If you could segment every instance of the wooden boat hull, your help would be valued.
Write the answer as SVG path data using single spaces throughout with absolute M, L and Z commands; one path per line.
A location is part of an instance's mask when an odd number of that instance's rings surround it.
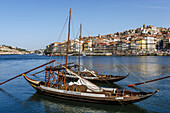
M 124 101 L 112 99 L 108 98 L 109 99 L 103 98 L 98 99 L 100 98 L 92 98 L 80 96 L 75 95 L 71 94 L 67 94 L 55 92 L 44 90 L 43 90 L 39 88 L 37 88 L 37 92 L 41 94 L 48 95 L 46 96 L 51 96 L 57 98 L 71 100 L 85 102 L 95 103 L 102 104 L 107 104 L 111 105 L 109 104 L 115 105 L 126 104 L 130 104 L 144 100 L 148 98 L 154 94 L 151 94 L 143 98 L 136 99 L 134 100 Z
M 147 95 L 140 97 L 129 98 L 125 97 L 120 97 L 112 98 L 114 97 L 105 96 L 105 95 L 101 93 L 97 94 L 88 93 L 84 92 L 69 91 L 65 90 L 57 89 L 51 87 L 47 87 L 43 85 L 44 83 L 40 81 L 36 81 L 29 78 L 25 75 L 24 76 L 24 77 L 37 92 L 42 94 L 58 98 L 72 100 L 77 101 L 88 102 L 104 104 L 129 104 L 141 101 L 147 98 L 148 98 L 157 92 L 158 91 L 156 91 L 152 93 L 148 93 Z
M 86 79 L 91 82 L 96 83 L 111 83 L 119 81 L 124 79 L 128 76 L 130 75 L 128 74 L 125 76 L 119 76 L 105 77 L 83 77 Z M 72 76 L 68 75 L 67 75 L 66 74 L 67 80 L 71 81 L 75 81 L 79 79 L 75 76 L 73 74 Z

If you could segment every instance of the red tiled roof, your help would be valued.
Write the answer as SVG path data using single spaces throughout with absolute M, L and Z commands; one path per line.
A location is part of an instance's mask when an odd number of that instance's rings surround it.
M 117 42 L 111 42 L 108 44 L 117 44 Z
M 106 34 L 109 35 L 114 35 L 112 34 Z
M 170 39 L 170 37 L 166 37 L 166 39 Z
M 102 43 L 102 45 L 105 45 L 107 43 Z

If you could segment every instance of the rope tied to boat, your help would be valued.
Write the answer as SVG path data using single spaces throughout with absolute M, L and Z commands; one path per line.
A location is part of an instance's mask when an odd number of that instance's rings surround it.
M 140 81 L 144 83 L 145 81 L 140 78 L 127 68 L 116 59 L 117 58 L 112 57 L 115 61 L 123 67 L 123 69 L 130 73 Z M 158 89 L 153 87 L 154 86 L 148 85 L 147 86 L 155 90 Z

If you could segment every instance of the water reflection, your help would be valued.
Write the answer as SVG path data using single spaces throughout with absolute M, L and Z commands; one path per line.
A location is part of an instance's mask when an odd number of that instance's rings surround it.
M 167 58 L 161 57 L 119 57 L 115 58 L 109 57 L 83 57 L 81 64 L 90 69 L 92 69 L 96 71 L 101 74 L 105 74 L 120 75 L 126 75 L 127 71 L 122 67 L 122 65 L 127 68 L 131 72 L 139 77 L 144 80 L 156 79 L 157 78 L 167 76 L 167 73 L 170 73 L 170 67 L 168 63 L 170 60 L 168 60 L 170 57 L 165 57 Z M 129 78 L 128 76 L 127 78 Z
M 92 70 L 94 70 L 98 72 L 100 74 L 105 74 L 118 75 L 122 75 L 122 76 L 127 74 L 128 73 L 124 71 L 124 69 L 111 58 L 105 57 L 85 57 L 81 63 L 82 65 Z
M 47 113 L 54 112 L 64 112 L 62 113 L 70 112 L 68 113 L 73 112 L 71 113 L 79 112 L 88 113 L 86 112 L 95 113 L 109 113 L 114 112 L 129 113 L 133 112 L 138 113 L 143 113 L 147 111 L 143 109 L 136 105 L 132 104 L 124 106 L 120 105 L 104 105 L 100 104 L 86 103 L 73 101 L 60 99 L 56 98 L 50 97 L 36 93 L 28 99 L 31 101 L 36 101 L 44 105 L 45 112 L 49 112 Z
M 130 65 L 128 66 L 129 70 L 130 70 L 134 73 L 140 77 L 144 79 L 156 78 L 165 77 L 163 76 L 168 76 L 168 74 L 166 74 L 170 72 L 170 66 L 163 65 L 157 64 L 148 64 L 142 63 L 144 64 L 140 64 Z
M 9 97 L 15 101 L 21 103 L 23 102 L 20 100 L 20 99 L 9 93 L 3 89 L 0 88 L 0 92 Z

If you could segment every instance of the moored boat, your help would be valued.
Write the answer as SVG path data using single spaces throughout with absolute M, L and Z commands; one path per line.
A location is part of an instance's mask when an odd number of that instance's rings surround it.
M 120 76 L 116 75 L 118 76 L 110 75 L 103 75 L 99 74 L 95 71 L 93 71 L 81 65 L 80 66 L 81 67 L 84 69 L 81 71 L 76 71 L 79 66 L 80 65 L 78 65 L 73 63 L 69 63 L 69 64 L 73 64 L 66 67 L 75 72 L 86 79 L 94 83 L 111 83 L 119 81 L 127 77 L 128 76 L 129 76 L 130 73 L 126 74 L 128 75 L 123 76 Z M 59 63 L 57 63 L 61 65 L 59 65 L 55 67 L 52 67 L 52 71 L 53 69 L 55 73 L 60 75 L 61 77 L 63 72 L 64 73 L 65 73 L 64 71 L 65 69 L 61 66 L 63 65 Z M 78 78 L 74 75 L 68 72 L 67 72 L 66 76 L 67 80 L 71 81 L 74 80 L 78 80 Z M 49 67 L 46 69 L 48 70 L 51 68 Z
M 148 92 L 150 93 L 144 92 L 134 92 L 127 90 L 124 89 L 122 90 L 121 91 L 116 88 L 102 88 L 98 86 L 78 75 L 70 70 L 66 70 L 69 71 L 70 71 L 76 75 L 79 79 L 77 82 L 71 82 L 64 85 L 59 79 L 54 79 L 55 78 L 53 74 L 49 74 L 54 72 L 51 71 L 51 70 L 45 75 L 49 75 L 48 77 L 46 76 L 45 81 L 39 81 L 31 79 L 24 74 L 23 75 L 24 77 L 37 92 L 43 94 L 55 97 L 60 98 L 78 101 L 89 102 L 107 104 L 128 104 L 138 102 L 148 98 L 157 92 L 159 90 L 157 90 L 154 92 Z M 49 78 L 53 78 L 54 80 L 49 80 Z M 52 81 L 54 82 L 49 82 Z

